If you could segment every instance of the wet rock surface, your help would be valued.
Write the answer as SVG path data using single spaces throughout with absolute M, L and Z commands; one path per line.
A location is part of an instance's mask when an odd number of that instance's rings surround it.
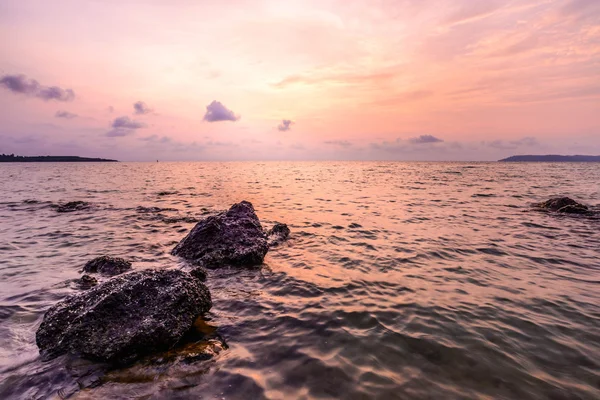
M 587 206 L 580 203 L 568 197 L 561 197 L 559 198 L 552 198 L 544 202 L 534 204 L 534 207 L 541 210 L 561 213 L 568 214 L 591 214 L 592 212 Z
M 209 311 L 212 305 L 210 293 L 205 285 L 191 275 L 180 270 L 145 270 L 130 273 L 113 278 L 83 293 L 69 297 L 50 308 L 47 312 L 36 334 L 36 341 L 41 354 L 46 360 L 66 353 L 76 354 L 84 358 L 109 362 L 117 364 L 125 364 L 146 355 L 171 348 L 189 331 L 197 317 Z
M 277 222 L 267 233 L 268 239 L 268 243 L 269 247 L 275 246 L 281 244 L 289 238 L 290 232 L 289 227 L 285 224 Z
M 54 206 L 57 212 L 62 213 L 64 213 L 85 210 L 91 208 L 91 204 L 87 202 L 83 201 L 71 201 L 73 202 L 62 203 L 64 204 L 59 204 Z
M 211 216 L 199 222 L 179 244 L 172 250 L 172 254 L 183 258 L 195 264 L 210 267 L 217 267 L 223 265 L 250 266 L 261 264 L 268 250 L 267 238 L 251 203 L 243 201 L 234 205 L 226 212 Z
M 98 283 L 97 279 L 89 275 L 85 274 L 79 279 L 75 280 L 75 283 L 79 289 L 86 290 L 98 285 Z
M 207 272 L 204 268 L 200 267 L 196 267 L 190 271 L 190 274 L 195 278 L 201 281 L 201 282 L 205 282 L 207 278 Z
M 106 256 L 100 256 L 86 263 L 83 269 L 84 272 L 89 273 L 99 273 L 105 276 L 113 276 L 121 274 L 128 271 L 132 269 L 132 263 L 122 258 Z

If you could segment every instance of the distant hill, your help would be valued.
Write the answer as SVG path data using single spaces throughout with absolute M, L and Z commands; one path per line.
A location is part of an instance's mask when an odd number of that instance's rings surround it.
M 572 155 L 573 156 L 555 155 L 516 155 L 518 156 L 513 156 L 500 160 L 500 162 L 600 162 L 600 156 Z
M 116 160 L 97 158 L 89 158 L 74 156 L 16 156 L 13 154 L 8 155 L 0 154 L 0 162 L 119 162 Z

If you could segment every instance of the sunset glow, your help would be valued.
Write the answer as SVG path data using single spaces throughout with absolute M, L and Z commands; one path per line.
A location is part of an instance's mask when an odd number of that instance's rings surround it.
M 508 1 L 436 0 L 265 1 L 227 0 L 223 2 L 139 0 L 59 0 L 53 1 L 7 0 L 0 3 L 0 35 L 5 39 L 0 49 L 0 153 L 98 156 L 129 160 L 227 160 L 314 159 L 493 160 L 513 154 L 600 154 L 600 2 L 596 0 L 518 0 Z

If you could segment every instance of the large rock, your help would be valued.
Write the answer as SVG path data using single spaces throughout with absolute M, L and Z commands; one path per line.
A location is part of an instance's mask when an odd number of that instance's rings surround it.
M 226 264 L 240 266 L 251 266 L 261 264 L 268 250 L 267 238 L 251 203 L 244 201 L 234 205 L 226 212 L 211 216 L 199 222 L 181 242 L 172 250 L 172 254 L 186 259 L 196 264 L 211 267 L 215 267 Z
M 89 359 L 106 361 L 120 364 L 129 362 L 144 355 L 169 348 L 179 341 L 192 326 L 197 317 L 207 312 L 212 306 L 210 294 L 205 285 L 191 275 L 180 270 L 144 270 L 130 273 L 113 278 L 83 293 L 69 297 L 50 308 L 47 312 L 36 334 L 36 341 L 42 355 L 47 359 L 66 353 L 74 353 Z
M 84 267 L 82 271 L 89 273 L 99 273 L 105 276 L 113 276 L 121 274 L 128 271 L 128 270 L 132 269 L 132 263 L 121 258 L 115 257 L 105 256 L 101 256 L 87 262 Z
M 568 197 L 563 197 L 559 198 L 552 198 L 544 202 L 535 204 L 533 205 L 544 210 L 562 213 L 575 214 L 588 214 L 591 212 L 587 206 L 583 205 Z

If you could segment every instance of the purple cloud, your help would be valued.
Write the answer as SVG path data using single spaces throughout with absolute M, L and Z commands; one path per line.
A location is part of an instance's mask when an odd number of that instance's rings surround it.
M 127 116 L 123 116 L 115 119 L 112 124 L 112 127 L 117 129 L 120 128 L 135 130 L 136 129 L 144 128 L 146 125 L 140 122 L 131 119 Z
M 205 114 L 203 119 L 208 122 L 229 121 L 236 121 L 240 119 L 240 117 L 235 115 L 235 113 L 224 106 L 220 101 L 214 101 L 206 107 L 207 110 Z
M 135 114 L 141 115 L 144 115 L 149 113 L 153 111 L 151 108 L 149 108 L 147 104 L 141 101 L 137 101 L 139 102 L 134 103 L 133 108 L 134 106 Z
M 284 131 L 289 131 L 291 128 L 291 126 L 294 122 L 290 120 L 286 119 L 285 119 L 281 121 L 281 122 L 277 127 L 278 130 L 283 132 Z
M 438 143 L 443 142 L 443 140 L 436 137 L 432 135 L 420 135 L 420 136 L 413 138 L 409 139 L 409 142 L 413 144 L 419 144 Z
M 57 111 L 55 115 L 56 118 L 72 119 L 77 117 L 79 115 L 66 111 Z
M 105 136 L 110 137 L 122 137 L 134 134 L 137 129 L 144 128 L 147 126 L 140 122 L 131 119 L 127 116 L 122 116 L 117 118 L 113 121 L 111 125 L 113 129 L 106 133 Z
M 331 145 L 345 147 L 349 147 L 353 145 L 348 141 L 346 140 L 331 140 L 329 141 L 325 141 L 324 143 L 328 145 Z
M 39 98 L 45 101 L 54 100 L 66 102 L 71 101 L 76 97 L 72 89 L 64 89 L 54 86 L 49 87 L 40 85 L 36 80 L 27 78 L 26 76 L 21 74 L 22 75 L 4 75 L 0 80 L 0 86 L 4 86 L 8 90 L 14 93 L 27 95 L 27 96 Z
M 131 135 L 136 132 L 135 131 L 131 129 L 120 128 L 116 128 L 111 130 L 105 134 L 105 136 L 110 137 L 122 137 L 126 136 Z

